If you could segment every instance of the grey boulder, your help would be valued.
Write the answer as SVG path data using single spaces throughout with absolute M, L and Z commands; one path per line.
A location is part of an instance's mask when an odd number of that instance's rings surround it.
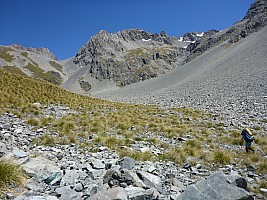
M 123 158 L 119 161 L 118 160 L 118 164 L 122 167 L 120 168 L 125 168 L 129 170 L 133 169 L 135 166 L 135 160 L 130 157 L 127 156 Z
M 120 187 L 115 187 L 107 190 L 103 190 L 98 192 L 89 199 L 91 200 L 128 200 L 127 195 L 124 189 Z
M 243 189 L 233 184 L 230 184 L 225 177 L 222 172 L 216 172 L 210 176 L 206 179 L 198 182 L 195 184 L 189 186 L 176 200 L 204 200 L 202 199 L 209 200 L 254 200 L 253 196 L 250 193 Z

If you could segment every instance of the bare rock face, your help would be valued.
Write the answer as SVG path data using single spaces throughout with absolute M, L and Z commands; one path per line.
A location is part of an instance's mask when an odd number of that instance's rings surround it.
M 117 83 L 118 86 L 124 86 L 141 80 L 145 80 L 168 72 L 176 67 L 179 60 L 185 54 L 174 44 L 179 40 L 174 37 L 169 37 L 163 31 L 159 34 L 152 34 L 139 29 L 133 29 L 131 30 L 124 30 L 114 34 L 109 33 L 103 30 L 91 38 L 79 51 L 74 59 L 74 63 L 80 66 L 90 66 L 88 72 L 94 77 L 100 80 L 106 79 L 110 79 Z

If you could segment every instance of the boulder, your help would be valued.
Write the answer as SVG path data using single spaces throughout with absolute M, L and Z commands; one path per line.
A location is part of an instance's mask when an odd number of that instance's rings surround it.
M 210 176 L 206 179 L 198 182 L 195 184 L 189 186 L 185 191 L 185 192 L 178 196 L 179 197 L 175 200 L 204 200 L 202 199 L 209 200 L 252 200 L 254 199 L 252 195 L 250 193 L 243 189 L 234 185 L 229 183 L 226 178 L 222 172 L 216 172 Z
M 118 164 L 122 167 L 120 168 L 125 168 L 129 170 L 133 169 L 135 166 L 135 160 L 127 156 L 123 158 L 119 161 L 118 160 Z
M 98 192 L 89 199 L 91 200 L 127 200 L 127 195 L 124 189 L 120 187 L 114 187 L 116 188 L 112 188 L 107 190 L 103 190 Z
M 127 187 L 129 188 L 125 188 L 126 193 L 129 200 L 136 200 L 151 199 L 152 195 L 152 193 L 145 190 L 145 189 L 137 187 Z
M 91 165 L 93 168 L 94 169 L 105 169 L 105 164 L 100 160 L 96 159 L 92 159 L 91 161 Z
M 50 184 L 53 185 L 60 181 L 60 180 L 62 177 L 62 173 L 58 167 L 51 161 L 43 157 L 38 157 L 34 158 L 30 158 L 28 163 L 22 165 L 23 168 L 30 177 L 34 177 L 46 183 L 46 184 Z
M 65 174 L 62 178 L 60 184 L 62 186 L 67 186 L 69 185 L 74 186 L 79 177 L 79 171 L 77 170 L 67 170 L 66 169 Z
M 17 158 L 22 158 L 27 157 L 27 153 L 23 151 L 16 148 L 14 148 L 12 154 L 13 152 L 13 155 Z
M 161 194 L 162 192 L 162 186 L 160 177 L 147 172 L 142 171 L 138 171 L 137 174 L 138 176 L 148 188 L 152 188 L 153 187 L 157 189 Z
M 57 188 L 55 191 L 58 196 L 60 196 L 59 199 L 62 200 L 80 200 L 82 199 L 81 194 L 82 193 L 77 192 L 69 186 L 65 186 L 63 187 Z
M 13 200 L 58 200 L 58 198 L 53 196 L 46 195 L 42 196 L 30 196 L 28 197 L 24 195 L 20 195 L 18 196 Z
M 227 176 L 226 177 L 227 181 L 231 184 L 237 185 L 236 186 L 244 189 L 247 190 L 247 180 L 239 175 L 238 173 L 239 172 L 233 171 Z

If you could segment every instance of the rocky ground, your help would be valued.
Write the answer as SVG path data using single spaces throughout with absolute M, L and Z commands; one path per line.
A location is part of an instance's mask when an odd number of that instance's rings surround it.
M 205 168 L 199 163 L 193 166 L 187 162 L 183 167 L 179 167 L 175 164 L 171 162 L 155 162 L 149 161 L 143 162 L 139 162 L 129 157 L 119 158 L 117 153 L 104 146 L 100 147 L 98 152 L 93 153 L 86 149 L 79 148 L 76 144 L 48 146 L 38 146 L 33 143 L 34 138 L 47 134 L 55 134 L 44 128 L 36 129 L 10 113 L 1 115 L 0 122 L 0 153 L 3 159 L 13 159 L 23 167 L 29 177 L 25 188 L 13 188 L 12 192 L 7 192 L 1 199 L 27 200 L 40 199 L 50 200 L 59 199 L 65 200 L 70 199 L 177 199 L 191 199 L 196 197 L 199 199 L 264 199 L 264 197 L 256 196 L 246 191 L 248 185 L 257 187 L 257 180 L 264 178 L 257 174 L 253 167 L 247 168 L 242 168 L 237 165 L 227 165 L 220 168 L 219 172 L 215 173 Z M 76 112 L 68 108 L 61 106 L 50 105 L 43 107 L 42 113 L 46 115 L 51 115 L 57 118 Z M 161 151 L 141 141 L 134 146 L 144 150 L 148 149 L 155 153 Z M 92 142 L 92 138 L 88 138 L 88 142 Z M 211 189 L 214 194 L 208 194 Z M 191 193 L 197 188 L 198 192 Z M 221 192 L 222 188 L 228 193 Z M 265 187 L 260 190 L 266 191 Z

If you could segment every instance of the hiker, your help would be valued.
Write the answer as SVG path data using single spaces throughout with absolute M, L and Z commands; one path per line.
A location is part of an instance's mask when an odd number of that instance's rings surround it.
M 254 151 L 251 146 L 254 139 L 254 138 L 251 132 L 248 128 L 244 128 L 246 129 L 242 130 L 241 135 L 242 135 L 241 142 L 242 145 L 245 140 L 245 148 L 247 153 L 248 153 L 250 149 L 253 153 Z

